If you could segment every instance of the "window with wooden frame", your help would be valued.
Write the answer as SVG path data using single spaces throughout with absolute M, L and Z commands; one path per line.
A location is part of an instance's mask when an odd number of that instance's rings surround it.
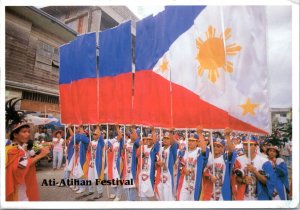
M 52 61 L 53 47 L 50 45 L 40 40 L 39 40 L 37 45 L 36 58 L 36 66 L 37 68 L 49 71 L 53 70 L 52 69 Z
M 51 45 L 39 40 L 37 45 L 36 58 L 36 67 L 40 69 L 47 70 L 47 71 L 58 70 L 59 66 L 59 48 L 56 48 Z
M 34 101 L 42 102 L 46 103 L 59 104 L 59 97 L 57 96 L 48 95 L 40 93 L 27 91 L 23 90 L 25 91 L 22 91 L 22 99 Z

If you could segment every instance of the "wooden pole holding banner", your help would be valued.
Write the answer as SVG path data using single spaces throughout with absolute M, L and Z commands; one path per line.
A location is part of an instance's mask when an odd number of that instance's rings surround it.
M 214 149 L 213 140 L 212 131 L 210 128 L 210 138 L 211 150 L 212 160 L 212 164 L 213 176 L 215 176 L 215 172 L 214 157 Z M 215 201 L 215 181 L 213 184 L 213 197 Z
M 89 131 L 89 137 L 91 143 L 91 128 L 89 123 L 88 127 Z
M 185 148 L 187 152 L 188 148 L 188 131 L 189 130 L 185 129 L 185 134 L 186 134 L 185 138 L 186 144 L 186 148 Z
M 164 136 L 162 134 L 162 130 L 160 127 L 160 136 L 159 140 L 161 143 L 160 145 L 161 147 L 160 157 L 162 162 L 163 158 L 163 155 L 162 154 L 164 150 L 163 143 L 163 137 L 161 140 L 161 136 Z M 160 176 L 162 187 L 164 187 L 163 182 L 163 164 L 161 167 L 161 176 Z
M 66 129 L 66 125 L 64 125 L 64 136 L 65 148 L 66 146 L 67 135 L 66 132 L 67 132 Z M 64 153 L 66 152 L 64 151 L 63 151 Z M 67 161 L 67 160 L 66 159 L 66 161 Z
M 73 149 L 74 147 L 74 151 L 73 156 L 74 154 L 73 163 L 73 168 L 72 166 L 73 170 L 72 172 L 74 176 L 74 171 L 76 160 L 75 161 L 76 155 L 76 133 L 75 132 L 76 128 L 74 124 L 73 136 L 74 134 L 73 138 L 74 136 L 74 144 Z
M 142 131 L 142 124 L 141 126 L 140 136 L 141 140 L 140 138 L 141 143 L 140 154 L 141 161 L 140 166 L 141 166 L 140 170 L 139 179 L 139 187 L 140 201 L 141 199 L 141 185 L 142 181 L 141 183 L 142 175 L 142 148 L 144 147 L 142 137 L 143 132 Z
M 248 145 L 248 152 L 249 164 L 251 164 L 251 159 L 250 144 L 250 139 L 251 137 L 249 133 L 248 134 L 248 143 L 247 141 Z M 250 183 L 248 186 L 248 195 L 250 199 L 251 194 L 250 187 Z M 248 176 L 250 176 L 251 178 L 251 174 L 248 170 Z
M 89 131 L 89 136 L 90 144 L 91 146 L 91 140 L 92 142 L 91 135 L 91 128 L 89 123 L 88 127 Z M 92 155 L 91 156 L 92 162 L 94 162 L 93 157 L 93 155 Z M 92 154 L 92 152 L 91 150 L 91 154 Z M 92 148 L 90 148 L 91 149 L 92 151 Z
M 125 163 L 127 167 L 127 143 L 125 140 L 126 138 L 125 137 L 126 131 L 125 133 L 126 129 L 126 125 L 124 125 L 124 135 L 123 133 L 124 138 L 123 136 L 124 146 L 126 143 L 126 146 L 124 150 L 124 155 L 125 161 L 126 163 Z M 129 191 L 130 188 L 126 188 L 128 189 L 125 191 L 127 191 L 126 196 L 127 194 L 127 198 L 129 198 L 129 194 L 130 196 Z M 124 181 L 126 178 L 127 171 L 125 171 L 125 174 Z M 127 170 L 127 168 L 125 169 Z
M 108 134 L 109 130 L 109 126 L 107 122 L 107 130 L 106 139 L 107 139 L 106 144 L 108 147 L 109 136 L 109 132 Z M 108 167 L 108 162 L 107 149 L 105 149 L 105 159 L 107 166 L 105 167 Z M 106 188 L 108 197 L 109 199 L 109 193 L 110 195 L 108 185 L 106 185 Z M 108 170 L 107 173 L 107 177 L 106 177 L 108 180 Z
M 189 159 L 189 156 L 188 158 L 189 154 L 188 139 L 188 129 L 186 129 L 186 151 L 185 149 L 186 157 L 187 157 L 186 160 L 186 169 L 189 170 L 189 161 L 188 163 Z M 190 189 L 190 175 L 187 176 L 188 180 L 188 185 Z
M 163 148 L 163 141 L 162 140 L 164 139 L 160 137 L 164 136 L 162 134 L 162 130 L 160 127 L 160 132 L 159 139 L 161 148 Z M 161 152 L 160 155 L 161 157 L 160 157 L 162 161 L 162 154 Z
M 66 126 L 64 123 L 64 141 L 63 154 L 65 155 L 66 163 L 64 169 L 64 170 L 68 170 L 68 164 L 69 166 L 68 159 L 68 154 L 67 150 L 68 152 L 67 147 L 70 145 L 67 145 L 67 133 Z

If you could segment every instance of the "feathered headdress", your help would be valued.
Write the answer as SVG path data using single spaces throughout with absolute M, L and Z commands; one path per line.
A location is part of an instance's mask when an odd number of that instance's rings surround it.
M 5 105 L 6 117 L 6 130 L 12 132 L 18 128 L 19 128 L 26 125 L 29 126 L 28 122 L 25 119 L 26 114 L 22 111 L 16 111 L 15 107 L 16 103 L 23 99 L 11 98 L 13 99 L 8 100 Z

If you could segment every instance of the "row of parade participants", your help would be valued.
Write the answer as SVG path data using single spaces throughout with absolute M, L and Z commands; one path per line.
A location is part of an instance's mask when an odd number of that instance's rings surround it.
M 286 200 L 290 191 L 288 179 L 288 169 L 283 159 L 279 157 L 279 147 L 269 144 L 267 138 L 233 132 L 229 128 L 225 128 L 223 132 L 207 132 L 200 126 L 194 131 L 184 132 L 171 129 L 158 130 L 153 128 L 142 130 L 135 126 L 126 127 L 115 125 L 115 131 L 107 135 L 107 131 L 102 129 L 98 126 L 93 126 L 87 133 L 83 126 L 67 126 L 69 134 L 66 139 L 67 147 L 67 161 L 64 171 L 63 180 L 69 179 L 88 180 L 92 182 L 92 186 L 69 186 L 78 194 L 84 193 L 82 198 L 93 194 L 92 200 L 97 200 L 103 197 L 105 185 L 98 184 L 97 180 L 132 180 L 130 185 L 110 185 L 112 192 L 107 196 L 115 201 L 120 200 L 124 189 L 126 200 L 134 201 L 139 200 L 185 201 L 214 200 L 218 201 L 225 200 Z M 11 144 L 6 147 L 6 200 L 11 201 L 25 200 L 34 201 L 39 200 L 35 163 L 49 153 L 49 144 L 36 151 L 27 145 L 30 135 L 30 125 L 23 119 L 9 123 Z M 59 136 L 64 132 L 58 131 L 55 135 Z M 61 182 L 58 186 L 64 186 L 66 182 Z

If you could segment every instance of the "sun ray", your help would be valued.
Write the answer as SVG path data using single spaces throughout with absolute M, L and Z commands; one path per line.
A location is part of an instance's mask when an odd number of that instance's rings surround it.
M 217 68 L 215 69 L 216 73 L 216 77 L 219 78 L 219 72 Z
M 210 69 L 211 75 L 211 80 L 214 84 L 215 83 L 217 78 L 216 73 L 216 69 Z
M 207 39 L 213 38 L 214 36 L 214 31 L 215 29 L 210 25 L 207 32 L 206 31 L 206 35 Z
M 223 67 L 226 72 L 231 73 L 233 72 L 233 63 L 229 61 L 226 61 L 226 63 Z
M 229 40 L 227 39 L 231 38 L 231 34 L 229 33 L 231 33 L 231 29 L 230 28 L 226 28 L 224 32 L 224 34 L 225 40 Z M 221 38 L 223 38 L 223 36 L 221 33 Z
M 200 39 L 202 38 L 197 38 L 196 41 L 197 48 L 200 49 L 203 45 L 204 42 Z
M 208 71 L 209 72 L 208 75 L 209 80 L 211 80 L 211 72 L 209 68 Z
M 199 60 L 201 59 L 201 54 L 199 52 L 196 56 L 196 59 Z M 200 48 L 199 49 L 200 51 Z
M 241 49 L 241 47 L 235 43 L 231 44 L 227 46 L 226 47 L 226 53 L 229 55 L 236 55 L 238 51 L 239 52 Z
M 204 69 L 204 68 L 200 66 L 198 69 L 198 75 L 201 76 L 203 75 Z
M 226 49 L 229 48 L 236 46 L 236 43 L 234 43 L 226 45 Z

